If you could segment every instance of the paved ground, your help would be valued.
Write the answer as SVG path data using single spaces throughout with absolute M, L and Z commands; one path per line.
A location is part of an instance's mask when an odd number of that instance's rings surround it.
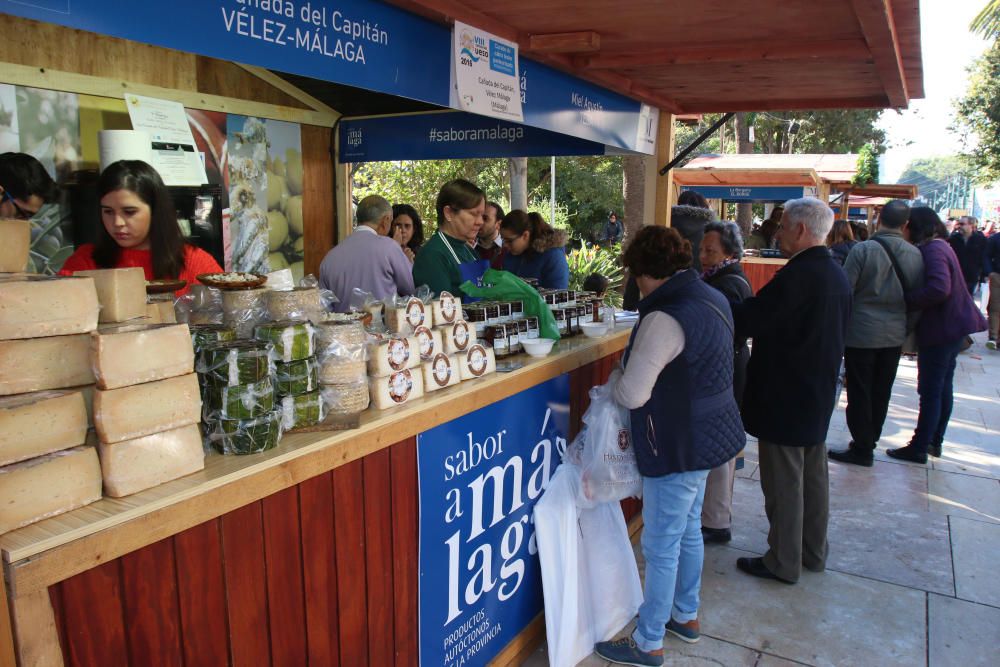
M 740 556 L 765 553 L 767 528 L 756 462 L 756 442 L 747 446 L 747 467 L 737 474 L 734 504 L 734 539 L 729 545 L 706 548 L 701 609 L 702 641 L 692 646 L 667 638 L 667 665 L 734 665 L 969 666 L 1000 665 L 1000 353 L 984 349 L 985 334 L 978 334 L 974 347 L 960 355 L 955 382 L 955 408 L 941 459 L 925 466 L 893 461 L 884 454 L 885 448 L 906 445 L 916 422 L 917 408 L 915 361 L 901 360 L 885 431 L 872 469 L 830 463 L 831 520 L 829 569 L 823 575 L 805 571 L 796 587 L 755 579 L 736 571 L 735 560 Z M 827 446 L 844 448 L 850 440 L 844 416 L 845 396 L 833 416 Z M 544 647 L 525 664 L 547 665 Z M 607 663 L 593 656 L 580 665 L 602 666 Z

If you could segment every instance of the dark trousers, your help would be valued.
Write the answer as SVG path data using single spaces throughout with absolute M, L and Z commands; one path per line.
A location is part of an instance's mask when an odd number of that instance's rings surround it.
M 763 558 L 764 564 L 773 574 L 788 581 L 798 581 L 803 566 L 813 571 L 824 570 L 828 551 L 827 530 L 829 511 L 829 489 L 826 448 L 824 443 L 805 447 L 787 446 L 759 441 L 758 448 L 761 484 L 765 500 L 765 509 L 769 522 L 768 551 Z
M 961 340 L 942 345 L 920 346 L 917 359 L 918 375 L 919 414 L 916 428 L 910 445 L 920 452 L 926 453 L 931 445 L 942 445 L 953 406 L 953 380 L 959 351 L 963 341 Z
M 845 352 L 846 385 L 848 401 L 846 411 L 847 424 L 852 437 L 851 447 L 863 455 L 871 456 L 882 432 L 901 353 L 901 346 L 886 348 L 864 348 L 846 347 Z

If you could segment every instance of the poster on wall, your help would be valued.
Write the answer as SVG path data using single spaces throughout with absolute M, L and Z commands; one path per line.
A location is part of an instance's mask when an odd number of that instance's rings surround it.
M 478 666 L 487 664 L 543 610 L 542 586 L 532 511 L 560 460 L 559 449 L 564 448 L 568 431 L 569 403 L 569 375 L 563 375 L 418 435 L 418 465 L 420 500 L 419 565 L 420 569 L 419 620 L 421 665 L 440 667 Z
M 456 21 L 453 30 L 453 56 L 456 90 L 460 108 L 464 111 L 519 122 L 524 120 L 519 89 L 518 62 L 518 45 L 499 38 L 475 27 Z
M 291 269 L 296 283 L 302 278 L 304 248 L 302 202 L 303 176 L 300 128 L 298 124 L 229 114 L 227 122 L 227 155 L 230 209 L 229 244 L 226 251 L 226 269 L 262 273 L 285 268 Z
M 18 128 L 17 106 L 15 86 L 8 84 L 0 84 L 0 152 L 20 152 L 20 140 Z
M 205 170 L 199 154 L 195 149 L 195 143 L 183 105 L 177 102 L 127 93 L 125 98 L 133 129 L 147 133 L 151 139 L 152 165 L 159 173 L 165 184 L 169 186 L 195 186 L 207 183 Z

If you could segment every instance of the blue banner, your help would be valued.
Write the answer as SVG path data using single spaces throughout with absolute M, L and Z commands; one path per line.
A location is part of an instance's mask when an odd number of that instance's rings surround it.
M 563 375 L 417 436 L 420 498 L 420 664 L 426 667 L 484 666 L 543 610 L 543 598 L 532 511 L 561 458 L 556 448 L 563 446 L 568 430 L 569 402 L 569 375 Z
M 743 186 L 697 186 L 685 186 L 681 189 L 697 192 L 707 199 L 719 199 L 731 202 L 781 202 L 807 196 L 816 196 L 815 188 L 805 187 Z
M 848 210 L 848 218 L 867 218 L 869 209 L 861 207 L 850 207 Z M 840 205 L 831 205 L 832 210 L 836 213 L 840 212 Z
M 344 163 L 403 160 L 419 160 L 583 155 L 605 155 L 605 147 L 597 143 L 558 133 L 510 122 L 462 112 L 415 114 L 342 121 L 340 125 L 340 139 L 339 162 Z

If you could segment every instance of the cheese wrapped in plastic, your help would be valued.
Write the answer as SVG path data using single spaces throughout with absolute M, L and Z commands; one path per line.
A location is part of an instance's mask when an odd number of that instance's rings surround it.
M 263 452 L 277 447 L 282 434 L 282 410 L 276 409 L 246 420 L 214 419 L 207 420 L 205 424 L 208 441 L 221 453 L 229 455 L 245 455 Z
M 211 386 L 236 386 L 256 383 L 274 374 L 274 350 L 270 343 L 253 340 L 233 340 L 205 344 L 200 351 L 196 369 L 203 377 L 205 384 Z
M 93 384 L 95 379 L 91 361 L 91 334 L 72 335 L 18 340 L 0 340 L 0 395 L 7 395 Z
M 357 382 L 323 385 L 320 391 L 326 413 L 340 416 L 357 414 L 367 409 L 370 403 L 369 384 L 367 378 Z
M 272 343 L 274 347 L 276 361 L 286 363 L 314 356 L 315 352 L 314 326 L 309 322 L 304 320 L 285 320 L 287 321 L 271 322 L 259 325 L 255 328 L 254 337 L 258 340 Z
M 437 328 L 441 335 L 443 350 L 446 354 L 452 355 L 457 353 L 466 351 L 470 345 L 476 342 L 475 330 L 469 323 L 462 319 L 458 319 L 452 324 Z
M 387 305 L 385 311 L 386 325 L 391 333 L 410 336 L 418 326 L 424 326 L 429 328 L 434 326 L 434 321 L 432 308 L 416 297 L 411 297 L 402 304 Z
M 98 450 L 105 494 L 117 498 L 133 494 L 204 469 L 204 453 L 199 425 L 192 424 L 178 428 L 110 444 L 99 444 Z
M 100 306 L 99 322 L 121 322 L 146 316 L 146 287 L 145 274 L 142 268 L 132 267 L 128 268 L 77 271 L 74 275 L 91 277 L 94 281 Z
M 461 299 L 446 291 L 441 291 L 437 299 L 431 302 L 434 326 L 442 326 L 452 324 L 458 320 L 462 319 L 462 303 Z
M 88 416 L 83 391 L 45 391 L 0 398 L 0 466 L 80 445 L 85 443 L 88 425 Z
M 199 423 L 201 419 L 201 399 L 197 374 L 192 373 L 182 376 L 109 390 L 96 390 L 93 396 L 95 429 L 102 443 L 112 443 Z
M 91 446 L 79 446 L 30 459 L 0 468 L 0 528 L 0 534 L 87 505 L 100 499 L 102 483 L 101 470 L 96 449 Z
M 384 377 L 374 377 L 369 379 L 369 391 L 372 403 L 376 409 L 385 409 L 399 406 L 422 396 L 424 391 L 422 373 L 419 369 L 411 370 L 407 369 L 396 372 Z
M 82 277 L 62 278 L 22 274 L 0 280 L 0 340 L 22 339 L 65 335 L 90 332 L 97 328 L 99 311 L 97 292 L 92 278 Z
M 383 377 L 398 371 L 417 367 L 420 363 L 420 351 L 418 341 L 413 337 L 391 337 L 370 346 L 368 352 L 368 375 L 376 377 Z
M 280 399 L 280 410 L 282 414 L 282 426 L 284 430 L 288 430 L 316 425 L 326 417 L 325 407 L 320 390 L 306 393 L 293 396 L 285 396 Z
M 457 384 L 461 381 L 458 357 L 449 356 L 443 353 L 438 353 L 432 359 L 422 363 L 422 370 L 424 389 L 426 393 Z
M 28 264 L 31 239 L 31 224 L 30 220 L 0 219 L 0 239 L 4 239 L 0 246 L 0 273 L 15 272 L 24 272 Z
M 477 343 L 471 346 L 465 353 L 458 355 L 460 371 L 463 381 L 467 380 L 476 379 L 495 372 L 496 370 L 496 364 L 494 352 L 492 348 L 485 347 Z
M 413 336 L 417 341 L 421 360 L 426 361 L 431 359 L 437 354 L 443 352 L 443 346 L 441 332 L 437 329 L 431 329 L 421 326 L 416 328 Z
M 99 389 L 110 389 L 188 374 L 194 371 L 194 353 L 187 324 L 163 324 L 159 325 L 125 325 L 106 329 L 91 334 L 91 346 L 94 374 Z

